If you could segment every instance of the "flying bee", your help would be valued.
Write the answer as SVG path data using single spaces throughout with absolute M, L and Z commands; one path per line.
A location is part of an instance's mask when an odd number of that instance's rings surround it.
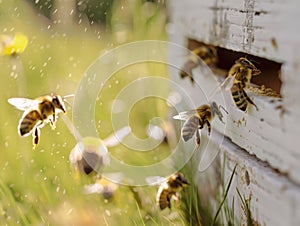
M 111 182 L 108 180 L 104 178 L 98 179 L 95 183 L 86 185 L 84 187 L 84 194 L 93 194 L 97 193 L 98 194 L 102 194 L 103 198 L 106 199 L 113 197 L 119 186 L 115 183 Z
M 121 142 L 131 131 L 130 127 L 123 127 L 112 134 L 108 137 L 103 140 L 95 137 L 83 137 L 78 136 L 79 141 L 71 151 L 69 156 L 70 164 L 74 170 L 76 179 L 79 179 L 80 175 L 85 175 L 91 177 L 89 178 L 97 179 L 101 178 L 102 168 L 110 164 L 110 159 L 108 151 L 108 147 L 113 147 L 119 145 Z M 75 131 L 77 130 L 72 126 L 74 125 L 70 123 L 70 130 Z
M 172 198 L 174 198 L 178 200 L 180 197 L 179 193 L 185 186 L 190 185 L 188 181 L 186 180 L 182 174 L 178 172 L 173 175 L 172 175 L 166 179 L 166 181 L 162 183 L 159 187 L 156 198 L 156 201 L 159 206 L 161 211 L 167 207 L 171 210 L 171 202 Z
M 181 130 L 181 135 L 183 140 L 186 142 L 189 140 L 196 134 L 196 143 L 198 148 L 200 145 L 200 134 L 199 130 L 201 130 L 206 124 L 208 128 L 208 132 L 210 135 L 211 130 L 211 126 L 210 124 L 215 115 L 216 115 L 223 124 L 223 115 L 220 109 L 221 107 L 227 114 L 227 112 L 221 105 L 219 106 L 215 103 L 217 102 L 212 102 L 210 105 L 206 104 L 202 105 L 196 109 L 184 112 L 182 112 L 177 115 L 173 117 L 174 119 L 185 120 L 185 121 Z
M 18 127 L 18 132 L 20 136 L 27 136 L 32 134 L 33 138 L 33 150 L 38 145 L 40 137 L 40 130 L 45 124 L 49 123 L 52 129 L 55 129 L 57 116 L 61 112 L 66 113 L 66 108 L 64 104 L 64 98 L 69 97 L 69 96 L 62 97 L 59 95 L 51 94 L 49 95 L 41 96 L 35 99 L 19 98 L 12 98 L 8 99 L 9 103 L 14 106 L 18 109 L 24 111 L 24 112 L 19 122 Z
M 70 153 L 69 157 L 70 163 L 74 168 L 75 169 L 76 177 L 78 177 L 80 173 L 84 174 L 88 176 L 94 176 L 101 177 L 100 172 L 100 171 L 103 166 L 108 165 L 110 160 L 109 159 L 107 147 L 105 146 L 103 142 L 98 141 L 94 141 L 90 138 L 88 137 L 83 140 L 82 141 L 77 143 Z M 98 142 L 93 144 L 92 142 Z
M 201 65 L 202 61 L 207 65 L 210 66 L 214 66 L 217 62 L 217 50 L 212 46 L 202 46 L 195 49 L 188 55 L 183 67 L 180 71 L 180 76 L 182 79 L 186 77 L 189 77 L 193 85 L 194 81 L 194 80 L 192 72 L 193 69 Z
M 242 88 L 248 88 L 250 85 L 250 81 L 252 77 L 252 76 L 256 76 L 260 74 L 261 72 L 256 66 L 247 59 L 243 57 L 242 57 L 235 61 L 235 63 L 230 69 L 228 73 L 228 76 L 235 76 L 235 83 L 240 81 Z
M 246 111 L 248 104 L 248 102 L 254 106 L 255 106 L 258 111 L 258 109 L 256 105 L 254 103 L 248 96 L 244 89 L 250 87 L 250 81 L 252 77 L 252 76 L 256 76 L 260 74 L 261 72 L 260 70 L 255 67 L 255 65 L 250 62 L 250 61 L 243 57 L 242 57 L 237 60 L 236 60 L 234 65 L 231 68 L 228 73 L 228 77 L 235 77 L 234 82 L 231 88 L 231 93 L 236 106 L 242 111 Z

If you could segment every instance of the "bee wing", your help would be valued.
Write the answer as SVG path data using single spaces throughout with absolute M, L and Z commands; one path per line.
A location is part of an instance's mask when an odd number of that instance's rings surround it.
M 18 109 L 22 111 L 25 111 L 37 105 L 39 101 L 25 98 L 9 98 L 8 101 L 8 103 L 12 105 Z
M 184 141 L 186 142 L 192 138 L 197 130 L 199 125 L 199 117 L 197 115 L 193 115 L 189 117 L 184 124 L 181 131 L 181 135 Z
M 173 119 L 179 120 L 183 120 L 184 121 L 190 118 L 191 116 L 196 114 L 198 112 L 195 110 L 190 110 L 188 111 L 181 112 L 177 115 L 173 116 Z
M 227 76 L 225 80 L 215 88 L 209 96 L 209 99 L 213 99 L 211 98 L 213 97 L 220 92 L 225 91 L 225 92 L 229 92 L 231 90 L 231 86 L 232 87 L 235 80 L 236 75 L 232 75 L 234 76 Z
M 74 97 L 76 96 L 73 94 L 69 94 L 62 97 L 63 100 Z
M 147 183 L 148 184 L 151 186 L 158 186 L 165 182 L 166 180 L 166 178 L 165 177 L 155 176 L 148 176 L 150 177 L 146 177 L 145 180 Z
M 103 193 L 104 189 L 104 186 L 102 184 L 98 183 L 94 183 L 94 184 L 85 185 L 84 188 L 84 194 L 92 194 L 96 193 L 100 194 Z
M 125 126 L 111 135 L 105 139 L 103 141 L 105 146 L 108 147 L 112 147 L 117 145 L 120 144 L 123 139 L 131 132 L 131 128 L 129 126 Z

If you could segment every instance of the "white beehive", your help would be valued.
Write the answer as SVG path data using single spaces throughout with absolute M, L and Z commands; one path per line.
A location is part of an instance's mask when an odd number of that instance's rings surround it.
M 246 0 L 242 1 L 232 0 L 213 1 L 205 0 L 193 0 L 185 1 L 173 0 L 168 2 L 168 10 L 170 17 L 170 22 L 168 26 L 169 40 L 191 49 L 200 45 L 212 45 L 216 47 L 218 52 L 220 70 L 215 70 L 216 77 L 220 74 L 225 74 L 236 59 L 242 56 L 255 60 L 256 65 L 263 73 L 251 80 L 258 85 L 264 85 L 271 88 L 279 94 L 281 98 L 258 94 L 247 90 L 248 94 L 258 107 L 258 112 L 252 106 L 245 113 L 237 109 L 233 102 L 230 94 L 224 96 L 228 115 L 225 129 L 217 123 L 214 129 L 228 137 L 221 145 L 221 150 L 229 155 L 227 169 L 232 171 L 233 165 L 238 164 L 236 185 L 243 194 L 256 197 L 251 205 L 251 209 L 256 220 L 262 225 L 300 225 L 300 217 L 296 213 L 300 211 L 300 151 L 298 138 L 300 134 L 299 118 L 300 114 L 300 90 L 300 32 L 298 23 L 300 16 L 300 2 L 295 0 L 287 2 L 279 0 L 271 1 L 266 0 L 262 1 Z M 171 75 L 173 80 L 181 84 L 195 99 L 195 103 L 198 104 L 197 87 L 193 86 L 188 79 L 181 79 L 177 70 L 171 69 Z M 217 87 L 214 82 L 201 74 L 199 70 L 193 69 L 194 80 L 200 85 L 204 92 L 209 92 Z M 245 185 L 243 180 L 246 169 L 251 179 L 250 185 Z M 232 189 L 231 195 L 236 195 L 236 190 Z

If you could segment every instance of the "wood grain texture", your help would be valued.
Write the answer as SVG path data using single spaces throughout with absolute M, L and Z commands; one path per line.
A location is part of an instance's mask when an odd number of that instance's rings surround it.
M 186 47 L 188 37 L 199 41 L 233 50 L 251 54 L 283 63 L 281 70 L 282 85 L 281 89 L 282 99 L 261 96 L 248 92 L 250 96 L 258 106 L 259 112 L 251 107 L 246 114 L 237 110 L 229 93 L 213 97 L 225 106 L 229 112 L 226 124 L 226 129 L 216 126 L 217 131 L 224 133 L 235 143 L 260 159 L 267 162 L 273 167 L 286 174 L 300 185 L 300 159 L 299 140 L 300 128 L 298 123 L 300 114 L 299 88 L 300 82 L 300 51 L 296 52 L 300 45 L 300 33 L 296 28 L 296 22 L 291 18 L 298 18 L 298 1 L 292 1 L 288 4 L 283 1 L 262 1 L 258 2 L 253 0 L 237 1 L 232 0 L 226 1 L 180 1 L 174 0 L 169 2 L 170 22 L 168 30 L 170 40 Z M 200 86 L 192 86 L 188 80 L 181 80 L 176 70 L 170 69 L 171 76 L 174 81 L 181 84 L 194 99 L 196 105 L 203 103 L 199 97 L 200 93 L 199 88 L 207 97 L 217 86 L 217 82 L 202 73 L 201 68 L 193 71 L 196 82 Z M 175 65 L 183 65 L 182 61 L 178 59 Z M 171 57 L 176 53 L 170 53 Z
M 285 100 L 283 104 L 285 108 L 293 112 L 299 116 L 300 112 L 300 105 L 295 97 L 300 81 L 299 77 L 300 71 L 300 66 L 299 62 L 300 54 L 300 34 L 298 22 L 300 18 L 299 9 L 299 2 L 295 0 L 287 2 L 282 0 L 270 1 L 264 1 L 246 0 L 242 1 L 228 0 L 224 1 L 218 0 L 213 1 L 205 0 L 201 1 L 191 0 L 183 2 L 178 0 L 169 1 L 168 7 L 170 14 L 170 20 L 172 25 L 176 27 L 176 32 L 182 35 L 186 38 L 192 38 L 207 43 L 233 50 L 251 54 L 273 60 L 279 62 L 284 63 L 282 70 L 282 80 L 284 83 L 282 90 L 283 97 L 290 100 Z M 176 42 L 179 40 L 172 40 Z
M 268 59 L 282 64 L 280 76 L 282 83 L 280 92 L 283 98 L 277 98 L 259 95 L 247 90 L 248 95 L 258 107 L 258 112 L 251 106 L 246 113 L 239 111 L 233 102 L 230 92 L 220 92 L 213 96 L 210 95 L 222 81 L 221 77 L 202 68 L 192 69 L 196 85 L 192 85 L 188 79 L 181 79 L 176 68 L 170 67 L 170 75 L 172 80 L 183 88 L 192 101 L 178 103 L 179 108 L 188 110 L 212 100 L 216 101 L 225 107 L 229 114 L 225 116 L 225 125 L 216 120 L 212 122 L 213 133 L 226 135 L 225 141 L 215 139 L 211 135 L 211 140 L 217 142 L 214 147 L 207 147 L 207 152 L 214 152 L 221 144 L 221 153 L 226 153 L 228 160 L 226 164 L 227 176 L 229 177 L 235 164 L 239 164 L 233 186 L 237 187 L 245 198 L 251 197 L 251 211 L 255 220 L 261 225 L 300 225 L 300 142 L 299 138 L 300 130 L 299 122 L 300 112 L 299 90 L 300 82 L 300 32 L 298 22 L 300 18 L 300 6 L 299 1 L 267 0 L 258 1 L 254 0 L 217 0 L 213 1 L 205 0 L 200 1 L 194 0 L 185 1 L 173 0 L 168 2 L 168 7 L 170 22 L 167 26 L 170 41 L 186 47 L 190 39 L 223 48 Z M 235 213 L 239 219 L 245 219 L 235 188 L 230 193 L 228 200 L 235 196 L 236 208 Z M 184 59 L 170 49 L 169 58 L 175 59 L 172 64 L 182 67 Z M 192 148 L 190 143 L 182 148 Z M 246 180 L 246 170 L 248 175 Z
M 300 220 L 297 212 L 300 208 L 300 188 L 284 176 L 277 173 L 272 170 L 267 163 L 259 161 L 255 156 L 251 156 L 228 140 L 226 138 L 221 147 L 221 157 L 226 152 L 225 169 L 225 180 L 227 182 L 236 163 L 237 165 L 237 169 L 234 182 L 229 193 L 228 202 L 234 197 L 236 209 L 235 209 L 237 217 L 242 220 L 241 225 L 247 225 L 246 222 L 245 212 L 242 206 L 236 191 L 236 187 L 244 198 L 250 201 L 250 207 L 252 218 L 261 225 L 300 225 Z

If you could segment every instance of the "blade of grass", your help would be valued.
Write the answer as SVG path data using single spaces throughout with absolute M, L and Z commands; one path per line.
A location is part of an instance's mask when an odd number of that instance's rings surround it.
M 177 213 L 179 214 L 181 223 L 183 224 L 181 225 L 185 225 L 186 224 L 184 220 L 184 217 L 181 212 Z
M 237 165 L 236 164 L 231 175 L 230 179 L 226 188 L 226 190 L 222 200 L 215 215 L 214 219 L 212 223 L 212 226 L 214 226 L 216 223 L 217 218 L 225 201 L 227 197 L 229 190 L 233 179 L 233 175 L 234 176 Z
M 234 208 L 234 197 L 233 195 L 232 202 L 232 208 L 231 206 L 232 214 L 231 218 L 232 220 L 232 226 L 234 226 L 235 222 Z
M 139 205 L 137 202 L 138 201 L 135 202 L 137 207 L 140 218 L 143 224 L 143 226 L 147 226 L 146 225 L 142 216 Z
M 222 191 L 224 194 L 225 184 L 224 178 L 225 172 L 225 167 L 226 159 L 226 155 L 225 151 L 223 155 L 225 157 L 223 157 L 222 172 L 221 177 Z
M 243 198 L 242 196 L 237 188 L 236 189 L 238 194 L 243 206 L 244 212 L 246 216 L 247 220 L 247 226 L 253 226 L 253 224 L 250 208 L 250 199 L 247 203 L 247 201 L 244 196 Z
M 152 216 L 148 215 L 150 216 L 148 216 L 151 221 L 156 225 L 159 226 L 159 224 L 154 220 Z
M 17 210 L 18 213 L 21 218 L 22 222 L 26 225 L 29 225 L 30 223 L 26 217 L 23 212 L 18 205 L 13 195 L 11 190 L 7 188 L 7 187 L 0 178 L 0 190 L 3 197 L 8 197 L 10 203 L 15 210 Z
M 171 224 L 175 226 L 177 225 L 171 221 L 168 217 L 164 216 L 164 220 L 165 218 L 166 222 L 167 220 L 170 226 Z

